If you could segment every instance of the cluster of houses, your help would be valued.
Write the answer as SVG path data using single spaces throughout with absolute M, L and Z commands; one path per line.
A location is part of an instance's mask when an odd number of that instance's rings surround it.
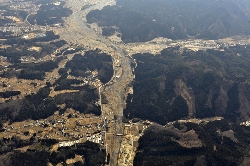
M 79 140 L 84 141 L 84 142 L 88 140 L 93 142 L 102 144 L 104 143 L 103 136 L 100 132 L 102 130 L 100 130 L 104 123 L 101 118 L 89 116 L 83 117 L 76 113 L 72 114 L 70 114 L 69 118 L 61 118 L 63 117 L 57 118 L 51 117 L 47 119 L 43 120 L 38 120 L 29 122 L 21 125 L 15 124 L 13 126 L 9 126 L 3 127 L 3 131 L 8 132 L 20 134 L 29 131 L 29 135 L 36 133 L 36 137 L 39 138 L 49 139 L 50 138 L 57 139 L 55 138 L 74 140 Z M 68 120 L 71 119 L 72 117 L 72 120 Z
M 163 127 L 166 127 L 172 125 L 176 123 L 196 123 L 194 124 L 207 123 L 213 121 L 219 121 L 225 118 L 221 117 L 213 117 L 211 118 L 197 119 L 198 118 L 188 119 L 180 120 L 169 122 Z
M 250 121 L 245 121 L 247 122 L 241 122 L 240 125 L 249 126 L 250 126 Z
M 47 26 L 43 26 L 45 27 L 39 26 L 18 26 L 14 23 L 10 24 L 6 24 L 5 26 L 0 27 L 0 32 L 11 32 L 17 35 L 23 35 L 23 34 L 35 31 L 48 31 L 51 29 Z M 28 35 L 24 35 L 23 38 L 25 39 L 27 38 L 26 36 Z
M 92 142 L 104 145 L 104 141 L 103 136 L 101 133 L 96 133 L 98 134 L 94 134 L 91 136 L 87 137 L 87 140 Z
M 57 145 L 60 147 L 69 147 L 74 145 L 77 144 L 81 143 L 81 141 L 80 140 L 76 140 L 74 141 L 67 141 L 61 142 Z

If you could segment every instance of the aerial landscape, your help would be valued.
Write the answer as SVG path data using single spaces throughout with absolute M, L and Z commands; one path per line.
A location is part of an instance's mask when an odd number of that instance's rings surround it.
M 250 166 L 250 0 L 245 0 L 0 0 L 0 166 L 168 166 Z

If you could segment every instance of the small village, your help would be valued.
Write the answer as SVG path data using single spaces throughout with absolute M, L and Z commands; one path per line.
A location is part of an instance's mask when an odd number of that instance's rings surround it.
M 113 144 L 114 138 L 116 136 L 109 128 L 114 121 L 113 120 L 109 120 L 105 117 L 103 118 L 90 114 L 82 114 L 72 109 L 68 109 L 64 114 L 60 114 L 58 111 L 53 115 L 46 119 L 36 120 L 28 120 L 21 122 L 15 122 L 10 125 L 6 122 L 0 133 L 0 139 L 10 139 L 13 137 L 18 137 L 24 140 L 28 140 L 32 137 L 38 140 L 45 139 L 52 139 L 59 140 L 58 147 L 68 147 L 72 146 L 76 144 L 83 143 L 89 141 L 99 144 L 104 147 L 108 147 L 106 148 L 107 153 L 111 153 L 111 152 L 107 145 Z M 126 146 L 130 144 L 131 148 L 133 149 L 138 147 L 138 141 L 150 123 L 151 122 L 146 121 L 144 122 L 133 123 L 131 122 L 123 125 L 123 134 L 124 138 L 130 138 L 128 144 L 124 144 L 123 146 Z

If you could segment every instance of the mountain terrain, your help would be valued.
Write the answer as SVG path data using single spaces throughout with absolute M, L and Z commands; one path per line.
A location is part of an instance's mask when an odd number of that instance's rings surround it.
M 220 121 L 215 121 L 206 123 L 204 122 L 199 124 L 189 123 L 176 123 L 164 127 L 154 124 L 146 131 L 144 136 L 139 141 L 139 145 L 137 153 L 134 160 L 134 166 L 141 166 L 152 165 L 157 166 L 163 165 L 192 166 L 208 166 L 212 165 L 217 166 L 224 165 L 231 166 L 235 165 L 248 166 L 250 161 L 248 156 L 249 148 L 249 127 L 242 126 L 231 124 L 226 120 L 222 120 Z
M 250 2 L 246 0 L 198 0 L 200 1 L 192 0 L 141 0 L 136 1 L 130 0 L 118 0 L 116 6 L 108 6 L 101 10 L 92 11 L 86 16 L 89 23 L 97 22 L 101 26 L 105 28 L 104 34 L 109 35 L 115 30 L 111 27 L 116 27 L 116 31 L 122 34 L 122 40 L 127 43 L 132 42 L 142 42 L 151 40 L 157 37 L 164 37 L 172 39 L 184 39 L 190 37 L 209 39 L 213 39 L 224 38 L 229 36 L 242 35 L 246 36 L 250 34 Z M 110 31 L 106 31 L 108 27 Z
M 148 120 L 153 123 L 145 132 L 139 141 L 139 146 L 134 161 L 134 165 L 161 165 L 165 164 L 170 165 L 245 165 L 249 165 L 249 126 L 245 126 L 242 122 L 249 121 L 250 111 L 250 100 L 249 67 L 250 59 L 249 52 L 250 47 L 238 45 L 232 47 L 224 48 L 224 50 L 201 50 L 196 52 L 189 50 L 183 50 L 178 47 L 172 47 L 164 49 L 160 54 L 153 55 L 148 53 L 132 55 L 136 62 L 134 86 L 134 93 L 128 97 L 126 108 L 124 112 L 126 122 L 129 118 L 134 122 L 141 120 Z M 218 119 L 214 121 L 213 117 L 223 117 Z
M 246 166 L 250 165 L 250 42 L 248 35 L 250 31 L 250 2 L 246 0 L 110 0 L 74 0 L 68 1 L 46 0 L 26 1 L 5 1 L 0 6 L 1 13 L 0 34 L 0 165 L 12 166 L 25 165 L 53 165 L 98 166 L 102 165 L 151 166 L 171 165 L 176 166 L 190 166 L 233 165 Z M 219 40 L 205 40 L 229 37 L 236 35 L 240 36 Z M 87 15 L 87 23 L 83 19 Z
M 218 116 L 222 116 L 234 122 L 241 122 L 249 119 L 250 98 L 249 83 L 249 69 L 250 58 L 248 52 L 249 46 L 234 46 L 224 50 L 226 51 L 212 50 L 200 51 L 196 52 L 188 50 L 180 51 L 178 47 L 164 49 L 159 55 L 143 54 L 137 54 L 132 56 L 136 59 L 137 66 L 135 70 L 134 94 L 129 97 L 127 101 L 127 107 L 124 113 L 127 118 L 137 118 L 148 119 L 163 125 L 167 122 L 177 120 L 183 118 L 201 118 Z

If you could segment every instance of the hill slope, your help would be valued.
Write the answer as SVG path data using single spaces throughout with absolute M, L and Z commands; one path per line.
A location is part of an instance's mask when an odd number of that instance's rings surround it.
M 116 26 L 118 31 L 122 33 L 122 40 L 125 42 L 136 42 L 147 41 L 160 36 L 173 39 L 182 39 L 191 36 L 199 38 L 204 38 L 215 39 L 238 35 L 250 35 L 250 2 L 246 0 L 201 0 L 197 1 L 193 0 L 143 0 L 139 1 L 129 0 L 118 0 L 117 6 L 107 7 L 100 11 L 98 10 L 90 12 L 87 16 L 88 23 L 98 22 L 99 25 L 107 27 Z
M 164 49 L 161 53 L 154 56 L 150 54 L 136 54 L 132 57 L 136 59 L 137 65 L 135 71 L 134 94 L 130 96 L 127 101 L 127 106 L 124 112 L 125 116 L 130 119 L 135 118 L 147 119 L 164 125 L 168 122 L 187 117 L 206 118 L 204 117 L 222 116 L 233 121 L 241 122 L 248 120 L 250 116 L 249 112 L 250 104 L 250 84 L 249 86 L 250 70 L 249 65 L 250 61 L 248 51 L 249 53 L 250 46 L 236 46 L 225 49 L 225 51 L 212 50 L 193 52 L 195 51 L 184 50 L 182 53 L 177 47 Z

